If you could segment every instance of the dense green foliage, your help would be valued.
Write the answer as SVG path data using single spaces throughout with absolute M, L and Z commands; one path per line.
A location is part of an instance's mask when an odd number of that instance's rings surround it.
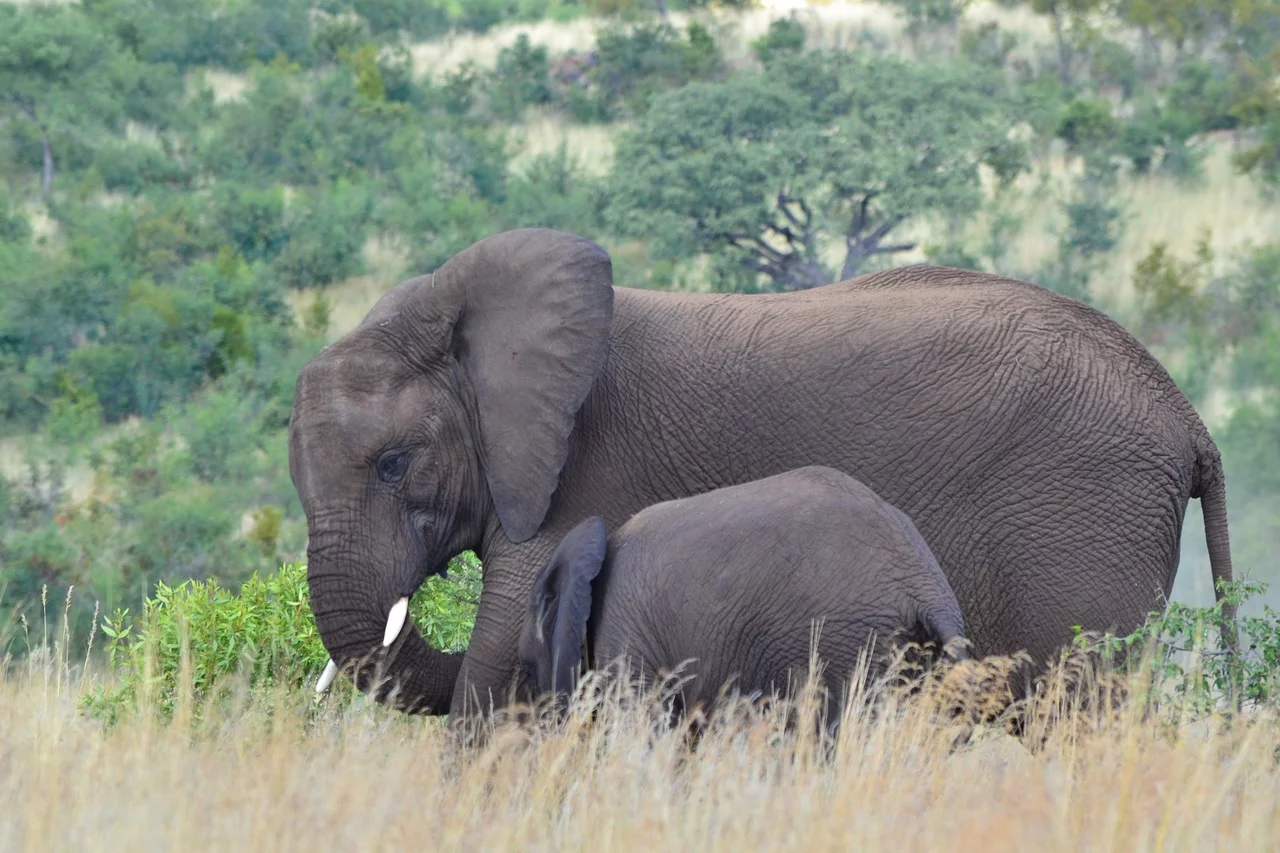
M 1077 630 L 1076 647 L 1098 651 L 1104 658 L 1116 662 L 1119 657 L 1123 671 L 1148 675 L 1154 688 L 1146 698 L 1150 707 L 1168 718 L 1184 721 L 1234 705 L 1250 709 L 1275 708 L 1280 702 L 1280 611 L 1265 605 L 1260 615 L 1246 615 L 1233 626 L 1223 616 L 1223 604 L 1237 605 L 1265 591 L 1267 585 L 1239 580 L 1226 586 L 1224 600 L 1207 607 L 1194 607 L 1173 601 L 1163 612 L 1152 612 L 1144 625 L 1128 636 L 1090 634 Z M 1222 638 L 1230 633 L 1235 633 L 1241 650 L 1238 656 L 1223 649 Z
M 929 260 L 1025 277 L 1093 303 L 1109 302 L 1095 281 L 1123 238 L 1127 214 L 1118 186 L 1126 172 L 1200 180 L 1207 135 L 1230 135 L 1237 168 L 1266 190 L 1280 177 L 1280 6 L 1273 0 L 1029 3 L 1052 24 L 1053 49 L 1030 54 L 998 23 L 970 24 L 957 0 L 902 0 L 911 50 L 864 32 L 854 52 L 817 49 L 802 15 L 775 20 L 739 62 L 711 16 L 677 20 L 668 12 L 744 3 L 538 0 L 85 0 L 79 4 L 0 4 L 0 433 L 13 456 L 0 473 L 0 592 L 6 609 L 31 608 L 43 589 L 78 588 L 70 618 L 77 639 L 88 637 L 94 607 L 138 609 L 159 588 L 175 602 L 225 598 L 258 573 L 246 596 L 284 595 L 261 574 L 300 557 L 307 531 L 287 470 L 285 430 L 299 367 L 332 337 L 331 287 L 364 275 L 386 288 L 399 276 L 427 271 L 484 235 L 532 224 L 574 231 L 609 246 L 618 284 L 759 291 L 808 287 L 901 259 L 900 249 L 919 242 Z M 1202 247 L 1156 243 L 1133 271 L 1134 306 L 1105 305 L 1159 355 L 1199 407 L 1224 390 L 1233 407 L 1216 435 L 1226 459 L 1238 569 L 1274 573 L 1280 529 L 1280 247 L 1262 244 L 1221 259 Z M 428 67 L 409 47 L 452 31 L 482 32 L 501 22 L 570 18 L 587 10 L 614 16 L 578 49 L 561 54 L 525 35 L 503 46 L 491 66 Z M 571 126 L 623 126 L 612 168 L 605 174 L 563 146 L 524 157 L 519 142 L 530 113 Z M 1009 250 L 1023 223 L 1005 206 L 1026 183 L 1060 223 L 1051 255 L 1023 268 Z M 1070 168 L 1062 189 L 1044 189 L 1058 153 Z
M 916 215 L 959 216 L 975 212 L 983 201 L 978 166 L 988 165 L 1007 183 L 1027 166 L 1022 146 L 1007 139 L 1014 105 L 1000 78 L 978 67 L 921 65 L 886 56 L 867 59 L 847 52 L 812 51 L 795 55 L 773 54 L 762 73 L 741 73 L 726 82 L 691 84 L 662 96 L 620 144 L 609 190 L 611 222 L 623 233 L 652 238 L 660 253 L 677 257 L 699 252 L 713 253 L 726 290 L 747 290 L 763 273 L 772 289 L 806 288 L 853 276 L 875 255 L 911 249 L 915 244 L 895 242 L 893 229 Z M 839 271 L 826 269 L 819 256 L 819 243 L 834 234 L 846 247 Z
M 253 575 L 234 593 L 214 581 L 185 581 L 174 588 L 160 582 L 136 619 L 125 609 L 112 614 L 102 625 L 109 668 L 117 679 L 86 694 L 80 703 L 86 711 L 105 722 L 115 722 L 141 705 L 171 714 L 183 688 L 197 704 L 205 702 L 238 675 L 250 689 L 264 689 L 279 684 L 294 688 L 313 683 L 328 660 L 310 609 L 305 566 L 293 563 L 267 576 Z M 431 644 L 449 652 L 465 649 L 480 585 L 479 565 L 471 554 L 451 562 L 448 579 L 431 577 L 411 601 L 410 616 Z

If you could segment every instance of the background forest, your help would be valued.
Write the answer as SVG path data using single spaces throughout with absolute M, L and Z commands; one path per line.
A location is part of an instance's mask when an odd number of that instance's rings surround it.
M 349 330 L 384 290 L 493 232 L 535 224 L 595 238 L 613 253 L 617 284 L 645 288 L 756 291 L 806 288 L 878 268 L 928 261 L 1020 276 L 1092 303 L 1119 319 L 1160 357 L 1203 414 L 1225 454 L 1237 575 L 1273 582 L 1280 571 L 1280 53 L 1278 0 L 1048 0 L 726 4 L 627 0 L 86 0 L 80 3 L 0 3 L 0 608 L 16 613 L 74 588 L 72 630 L 87 635 L 95 608 L 138 607 L 160 582 L 214 578 L 227 589 L 303 556 L 306 527 L 287 472 L 286 428 L 297 371 L 320 347 Z M 1192 503 L 1175 598 L 1200 605 L 1213 600 L 1197 504 Z M 465 629 L 445 625 L 434 641 L 465 644 Z

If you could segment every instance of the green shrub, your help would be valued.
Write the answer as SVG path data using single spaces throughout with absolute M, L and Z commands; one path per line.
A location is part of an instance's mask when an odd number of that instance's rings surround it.
M 969 4 L 969 0 L 890 0 L 890 3 L 898 8 L 901 15 L 907 22 L 906 30 L 911 36 L 916 36 L 930 29 L 953 26 L 963 17 L 966 8 Z
M 722 54 L 708 30 L 695 21 L 689 23 L 683 34 L 669 23 L 643 23 L 630 28 L 612 28 L 601 31 L 597 38 L 598 64 L 589 72 L 600 116 L 618 119 L 625 114 L 637 115 L 646 111 L 652 98 L 660 92 L 680 87 L 694 80 L 718 79 L 726 68 Z
M 137 618 L 121 609 L 102 622 L 109 670 L 115 676 L 114 683 L 96 687 L 81 698 L 81 708 L 104 723 L 115 723 L 140 707 L 153 707 L 165 719 L 173 713 L 186 677 L 196 706 L 214 696 L 218 683 L 237 673 L 247 678 L 250 689 L 259 690 L 278 686 L 309 689 L 329 659 L 310 611 L 305 564 L 290 562 L 268 576 L 252 575 L 235 594 L 213 581 L 187 581 L 172 587 L 161 581 Z M 469 638 L 480 584 L 479 562 L 467 553 L 450 562 L 450 579 L 430 578 L 411 600 L 411 617 L 429 643 L 446 651 L 463 651 Z
M 1241 580 L 1222 585 L 1226 600 L 1204 608 L 1173 602 L 1162 612 L 1152 612 L 1143 626 L 1123 638 L 1109 633 L 1088 634 L 1075 627 L 1078 648 L 1095 650 L 1112 659 L 1122 658 L 1122 668 L 1131 674 L 1145 669 L 1153 678 L 1154 691 L 1146 698 L 1154 710 L 1175 718 L 1195 717 L 1221 710 L 1237 702 L 1254 707 L 1275 708 L 1280 701 L 1280 612 L 1264 605 L 1260 614 L 1240 616 L 1233 630 L 1222 614 L 1224 602 L 1237 606 L 1266 591 L 1266 583 Z M 1234 631 L 1239 639 L 1240 656 L 1232 654 L 1223 639 Z
M 569 154 L 566 143 L 562 141 L 557 149 L 537 155 L 511 180 L 505 212 L 512 227 L 542 227 L 553 228 L 591 237 L 598 228 L 596 205 L 598 184 L 584 172 L 578 160 Z
M 1135 57 L 1125 46 L 1113 40 L 1100 38 L 1090 52 L 1090 70 L 1093 77 L 1100 85 L 1117 87 L 1125 98 L 1130 98 L 1141 83 L 1138 67 Z
M 191 472 L 197 477 L 209 483 L 244 480 L 251 475 L 254 465 L 254 453 L 261 447 L 261 434 L 251 428 L 257 401 L 232 389 L 210 388 L 197 398 L 193 399 L 172 417 L 174 427 L 187 446 L 186 454 Z
M 372 32 L 380 36 L 407 33 L 419 39 L 443 35 L 449 28 L 449 17 L 448 4 L 439 0 L 351 0 L 349 5 L 368 25 Z
M 987 21 L 975 26 L 962 26 L 959 35 L 959 48 L 961 56 L 976 64 L 997 68 L 1004 68 L 1011 53 L 1018 44 L 1018 38 L 1016 34 L 1001 29 L 996 21 Z
M 282 284 L 297 289 L 318 287 L 355 274 L 362 269 L 361 249 L 373 210 L 373 195 L 362 187 L 340 184 L 329 192 L 317 193 L 297 202 L 296 210 L 289 215 L 286 227 L 290 237 L 272 264 Z
M 514 0 L 466 0 L 459 4 L 459 10 L 454 18 L 455 26 L 460 30 L 483 34 L 501 22 L 513 18 L 517 13 L 519 4 Z
M 499 53 L 495 67 L 490 76 L 489 103 L 495 115 L 508 120 L 517 120 L 527 106 L 545 104 L 551 101 L 550 68 L 547 47 L 532 45 L 526 33 L 521 33 L 513 45 L 503 48 Z
M 136 194 L 159 185 L 183 186 L 188 183 L 189 176 L 182 164 L 166 155 L 164 151 L 149 144 L 108 141 L 97 150 L 94 165 L 101 176 L 104 190 L 121 190 Z
M 1226 71 L 1222 68 L 1204 60 L 1192 59 L 1180 64 L 1177 69 L 1175 79 L 1163 93 L 1165 102 L 1164 117 L 1167 132 L 1176 140 L 1183 141 L 1196 134 L 1237 128 L 1240 120 L 1230 111 L 1238 96 Z
M 230 243 L 247 261 L 275 259 L 288 241 L 289 235 L 285 223 L 285 203 L 283 189 L 279 186 L 261 188 L 231 184 L 219 184 L 213 189 L 214 219 Z
M 803 24 L 793 16 L 775 19 L 771 21 L 765 33 L 751 43 L 751 48 L 758 61 L 767 66 L 777 56 L 797 53 L 803 50 L 806 39 L 806 32 Z
M 0 243 L 19 243 L 27 241 L 31 234 L 30 225 L 26 215 L 15 201 L 4 189 L 0 187 Z
M 317 59 L 323 62 L 334 63 L 346 54 L 354 52 L 371 41 L 370 23 L 361 17 L 340 16 L 321 18 L 313 28 L 311 36 L 311 48 Z
M 1119 131 L 1118 122 L 1113 118 L 1110 108 L 1105 102 L 1084 97 L 1079 97 L 1072 100 L 1063 108 L 1056 133 L 1074 152 L 1082 154 L 1111 143 L 1116 137 Z

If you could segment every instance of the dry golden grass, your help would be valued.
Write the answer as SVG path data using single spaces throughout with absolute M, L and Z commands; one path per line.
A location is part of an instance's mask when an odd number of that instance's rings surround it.
M 239 98 L 248 87 L 248 77 L 244 74 L 210 68 L 201 71 L 207 84 L 213 89 L 215 102 L 222 103 Z
M 793 14 L 807 26 L 810 47 L 852 48 L 868 37 L 891 44 L 896 50 L 911 51 L 900 19 L 893 5 L 871 2 L 821 2 L 817 0 L 762 0 L 756 8 L 744 11 L 733 10 L 705 11 L 693 14 L 672 11 L 670 21 L 678 29 L 695 19 L 710 27 L 731 65 L 746 62 L 752 57 L 750 43 L 762 35 L 773 19 Z M 498 25 L 485 34 L 459 33 L 437 40 L 413 44 L 410 49 L 417 75 L 439 75 L 470 61 L 480 68 L 493 67 L 501 50 L 513 44 L 523 33 L 533 44 L 546 46 L 552 54 L 592 47 L 596 32 L 615 23 L 607 19 L 586 17 L 563 23 L 547 21 Z M 979 2 L 966 11 L 965 21 L 976 25 L 995 19 L 1002 29 L 1015 34 L 1022 43 L 1013 55 L 1031 58 L 1037 46 L 1050 46 L 1053 38 L 1047 19 L 1022 8 L 1006 9 L 992 2 Z
M 627 126 L 623 123 L 582 125 L 565 122 L 561 116 L 531 107 L 527 112 L 522 122 L 509 130 L 509 138 L 516 153 L 512 160 L 512 168 L 519 172 L 534 156 L 554 152 L 563 143 L 569 155 L 576 159 L 581 168 L 590 174 L 602 175 L 608 172 L 612 164 L 617 134 Z
M 233 690 L 231 701 L 197 716 L 181 704 L 172 725 L 162 726 L 145 717 L 107 731 L 78 715 L 73 703 L 80 686 L 53 654 L 33 664 L 17 666 L 0 683 L 0 797 L 5 804 L 0 850 L 23 850 L 451 850 L 976 850 L 1275 850 L 1280 843 L 1280 774 L 1276 760 L 1278 721 L 1258 714 L 1227 729 L 1217 719 L 1173 730 L 1123 708 L 1108 715 L 1068 708 L 1055 718 L 1033 715 L 1027 745 L 988 726 L 964 743 L 931 701 L 888 698 L 874 715 L 851 703 L 836 739 L 820 744 L 808 726 L 788 727 L 785 705 L 763 710 L 739 706 L 704 731 L 695 751 L 688 748 L 682 732 L 656 725 L 651 704 L 604 681 L 590 679 L 565 721 L 505 721 L 469 743 L 439 721 L 405 718 L 360 702 L 335 701 L 316 713 L 309 691 L 248 696 Z
M 1280 239 L 1280 207 L 1263 195 L 1257 181 L 1236 171 L 1230 161 L 1237 142 L 1231 133 L 1217 133 L 1201 141 L 1205 155 L 1200 177 L 1183 181 L 1165 171 L 1146 175 L 1122 175 L 1111 201 L 1122 206 L 1124 222 L 1121 238 L 1116 248 L 1105 257 L 1091 284 L 1106 309 L 1126 309 L 1133 298 L 1132 277 L 1136 264 L 1149 253 L 1154 243 L 1163 242 L 1181 259 L 1191 260 L 1197 240 L 1208 231 L 1219 272 L 1225 269 L 1233 254 L 1249 244 L 1258 245 Z M 1022 176 L 1007 204 L 1020 223 L 1020 230 L 1008 245 L 1005 267 L 1029 273 L 1056 254 L 1059 234 L 1065 224 L 1057 201 L 1066 195 L 1080 167 L 1078 160 L 1069 162 L 1057 150 L 1046 163 L 1039 164 L 1036 173 Z M 932 236 L 928 223 L 919 223 L 903 234 L 921 242 L 916 251 L 894 255 L 894 266 L 924 260 L 923 248 Z M 966 244 L 972 247 L 981 244 L 993 213 L 987 210 L 968 224 Z

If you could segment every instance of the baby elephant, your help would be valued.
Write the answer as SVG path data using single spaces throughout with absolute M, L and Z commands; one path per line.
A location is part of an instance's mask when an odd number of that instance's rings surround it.
M 910 642 L 937 644 L 951 660 L 968 659 L 962 615 L 956 596 L 923 538 L 908 517 L 853 477 L 827 467 L 804 467 L 771 477 L 647 507 L 608 536 L 602 519 L 590 517 L 567 534 L 535 580 L 519 648 L 525 679 L 541 693 L 571 691 L 586 639 L 590 665 L 604 666 L 624 655 L 647 685 L 688 659 L 695 660 L 681 675 L 696 675 L 676 698 L 675 713 L 713 702 L 722 686 L 732 677 L 740 692 L 784 693 L 807 676 L 814 620 L 823 619 L 818 645 L 829 695 L 828 712 L 838 711 L 839 693 L 832 679 L 848 679 L 873 634 L 879 651 L 894 637 Z

